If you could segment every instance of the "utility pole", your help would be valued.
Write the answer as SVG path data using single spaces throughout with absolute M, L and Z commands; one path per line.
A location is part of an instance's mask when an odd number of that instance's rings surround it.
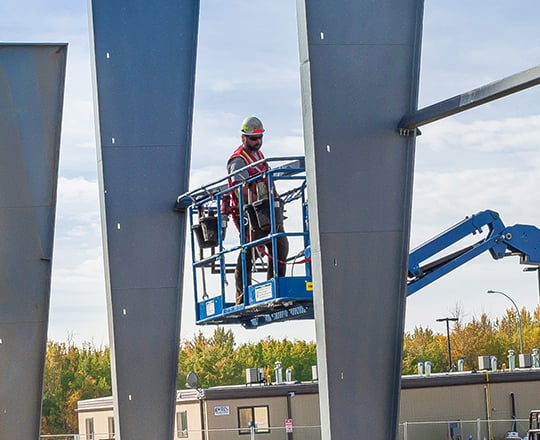
M 458 321 L 458 318 L 454 318 L 444 317 L 446 318 L 442 318 L 435 320 L 438 322 L 446 322 L 447 339 L 448 353 L 448 371 L 452 371 L 452 365 L 451 350 L 450 333 L 449 322 L 451 321 L 455 322 Z

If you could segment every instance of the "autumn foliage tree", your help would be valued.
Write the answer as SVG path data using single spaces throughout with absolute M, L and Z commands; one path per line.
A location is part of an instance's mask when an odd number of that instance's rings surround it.
M 185 380 L 188 373 L 192 371 L 197 373 L 201 387 L 206 387 L 218 384 L 223 385 L 230 385 L 236 383 L 241 370 L 236 363 L 234 335 L 231 331 L 225 331 L 222 327 L 218 327 L 214 332 L 213 336 L 209 338 L 205 337 L 200 331 L 191 341 L 184 341 L 181 346 L 179 352 L 179 371 L 177 383 L 177 388 L 185 388 Z
M 201 387 L 224 385 L 240 384 L 245 382 L 245 368 L 262 368 L 273 370 L 275 361 L 281 361 L 284 370 L 292 366 L 294 380 L 307 380 L 311 378 L 311 366 L 316 364 L 316 346 L 314 342 L 284 340 L 280 341 L 270 338 L 254 343 L 248 343 L 236 346 L 232 330 L 226 330 L 221 327 L 217 327 L 212 337 L 206 337 L 200 332 L 190 341 L 184 341 L 180 347 L 179 358 L 179 371 L 177 385 L 179 389 L 186 387 L 185 380 L 188 373 L 192 371 L 197 373 Z
M 57 343 L 49 341 L 47 345 L 43 390 L 42 417 L 42 434 L 58 434 L 78 432 L 78 428 L 76 408 L 79 400 L 106 396 L 111 394 L 110 353 L 109 348 L 97 348 L 90 344 L 85 344 L 80 348 L 70 343 Z
M 474 318 L 466 324 L 459 320 L 452 326 L 450 334 L 452 357 L 454 365 L 459 358 L 464 360 L 465 370 L 473 370 L 478 368 L 478 356 L 496 356 L 500 366 L 508 365 L 508 350 L 514 350 L 515 354 L 519 354 L 519 327 L 517 314 L 516 310 L 508 309 L 503 317 L 499 319 L 492 320 L 484 313 L 478 318 Z M 403 356 L 403 363 L 402 368 L 403 374 L 415 374 L 417 370 L 417 363 L 429 360 L 432 364 L 432 372 L 443 372 L 448 370 L 448 352 L 446 334 L 435 334 L 432 330 L 419 327 L 404 335 Z M 540 348 L 540 308 L 537 308 L 532 315 L 525 309 L 520 310 L 523 338 L 523 347 L 524 353 L 531 353 L 533 348 Z

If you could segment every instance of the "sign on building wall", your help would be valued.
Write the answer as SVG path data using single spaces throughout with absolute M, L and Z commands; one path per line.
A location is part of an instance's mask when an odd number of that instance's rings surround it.
M 229 406 L 215 406 L 214 409 L 214 416 L 226 416 L 230 415 L 230 410 Z

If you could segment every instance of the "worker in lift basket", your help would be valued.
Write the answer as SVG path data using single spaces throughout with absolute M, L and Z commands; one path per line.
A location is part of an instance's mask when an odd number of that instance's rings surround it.
M 261 201 L 269 198 L 269 185 L 266 176 L 258 180 L 249 185 L 245 185 L 231 194 L 231 203 L 233 220 L 239 231 L 246 235 L 246 242 L 257 240 L 265 236 L 269 233 L 268 227 L 260 227 L 253 215 L 244 215 L 244 224 L 241 228 L 238 197 L 240 191 L 242 191 L 244 205 L 249 210 L 254 202 Z M 242 143 L 233 153 L 228 160 L 227 169 L 229 174 L 263 159 L 265 155 L 260 151 L 263 141 L 264 126 L 259 118 L 252 116 L 244 119 L 241 128 L 241 137 Z M 289 246 L 287 237 L 279 237 L 277 240 L 278 276 L 285 276 L 286 270 L 286 261 Z M 265 162 L 229 178 L 229 186 L 232 186 L 249 178 L 265 172 L 270 168 Z M 242 261 L 241 254 L 239 254 L 235 271 L 236 304 L 243 304 L 244 298 L 242 275 Z M 253 265 L 255 248 L 249 248 L 246 257 L 247 285 L 251 284 L 251 274 Z M 268 260 L 267 279 L 273 278 L 272 245 L 270 241 L 264 245 L 268 250 Z M 282 215 L 276 214 L 276 232 L 284 232 Z M 277 198 L 277 193 L 273 187 L 275 197 Z

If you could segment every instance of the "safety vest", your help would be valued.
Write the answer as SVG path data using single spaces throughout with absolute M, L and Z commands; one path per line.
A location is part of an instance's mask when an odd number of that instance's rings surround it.
M 246 165 L 247 166 L 264 159 L 263 153 L 260 150 L 251 152 L 245 149 L 243 145 L 240 145 L 232 154 L 229 158 L 227 163 L 238 157 L 242 158 Z M 264 181 L 259 182 L 255 182 L 250 185 L 250 190 L 256 200 L 260 194 L 260 185 L 263 184 L 267 195 L 263 198 L 268 198 L 268 182 L 266 178 Z M 247 172 L 250 178 L 263 173 L 270 169 L 266 163 L 262 163 L 255 166 L 248 168 Z M 239 205 L 237 193 L 238 192 L 234 191 L 231 194 L 231 205 L 233 217 L 239 218 L 238 206 Z M 235 185 L 231 177 L 228 178 L 229 188 Z

